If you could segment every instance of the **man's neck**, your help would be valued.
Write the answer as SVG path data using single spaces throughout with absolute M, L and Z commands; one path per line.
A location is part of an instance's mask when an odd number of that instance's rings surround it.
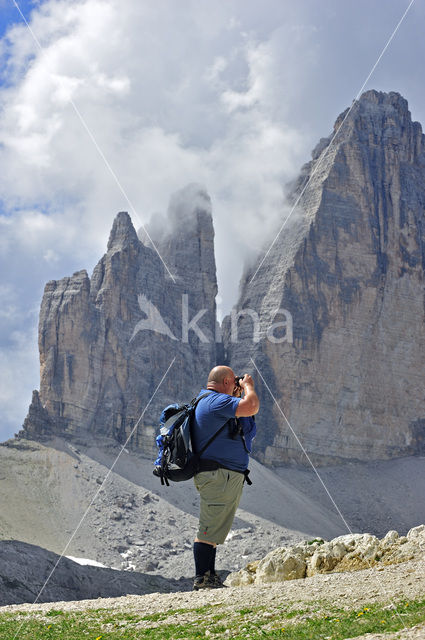
M 218 389 L 213 386 L 208 386 L 206 387 L 208 391 L 213 391 L 217 393 L 220 393 L 226 395 L 230 395 L 232 394 L 228 394 L 226 391 Z
M 207 385 L 207 390 L 212 391 L 219 393 L 225 393 L 225 391 L 218 389 L 213 385 Z

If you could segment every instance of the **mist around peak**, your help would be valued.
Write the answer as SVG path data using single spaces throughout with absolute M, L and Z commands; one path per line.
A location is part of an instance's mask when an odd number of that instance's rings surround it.
M 170 197 L 169 204 L 166 212 L 156 212 L 152 213 L 148 221 L 144 227 L 140 227 L 137 233 L 140 240 L 147 246 L 151 245 L 151 239 L 154 243 L 157 241 L 161 243 L 174 234 L 183 234 L 187 231 L 196 227 L 200 216 L 206 218 L 212 218 L 212 202 L 207 190 L 203 185 L 196 183 L 190 183 L 172 194 Z

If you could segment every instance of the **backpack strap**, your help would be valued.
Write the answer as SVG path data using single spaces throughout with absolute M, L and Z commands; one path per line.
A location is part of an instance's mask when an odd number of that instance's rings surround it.
M 228 422 L 227 420 L 222 427 L 214 434 L 210 438 L 204 446 L 196 455 L 200 457 L 215 439 L 224 429 L 227 426 Z
M 196 408 L 196 407 L 200 400 L 210 395 L 211 392 L 212 394 L 212 391 L 205 393 L 200 396 L 195 398 L 190 402 L 190 406 L 194 408 Z
M 218 436 L 225 428 L 228 424 L 227 420 L 218 431 L 211 436 L 207 442 L 201 449 L 199 452 L 192 452 L 198 458 L 202 457 L 201 456 L 210 445 Z M 199 401 L 204 398 L 211 394 L 210 393 L 206 393 L 201 396 L 192 400 L 191 405 L 195 409 Z M 244 435 L 240 433 L 243 444 L 245 451 L 249 454 Z M 249 470 L 245 473 L 245 480 L 248 484 L 252 484 L 251 480 L 248 478 Z M 193 443 L 192 432 L 192 424 L 190 424 L 190 434 L 192 443 Z
M 160 480 L 162 485 L 170 486 L 169 483 L 169 482 L 165 474 L 164 475 L 164 471 L 163 467 L 161 467 L 159 473 Z
M 250 455 L 250 452 L 247 446 L 245 437 L 242 427 L 240 427 L 240 423 L 239 418 L 235 417 L 236 422 L 238 426 L 239 432 L 239 434 L 241 438 L 245 452 L 249 455 Z
M 218 431 L 210 437 L 206 444 L 203 446 L 199 452 L 193 452 L 196 457 L 200 458 L 205 451 L 215 439 L 224 429 L 227 426 L 228 422 L 227 420 Z M 209 392 L 211 393 L 206 393 L 199 397 L 195 399 L 194 409 L 199 401 L 212 393 L 213 391 Z M 191 440 L 193 444 L 192 432 L 191 429 Z M 190 426 L 192 430 L 192 423 Z M 194 402 L 193 400 L 191 404 Z
M 243 472 L 244 474 L 244 480 L 247 484 L 248 486 L 252 485 L 252 482 L 250 478 L 249 477 L 250 471 L 251 470 L 247 469 Z

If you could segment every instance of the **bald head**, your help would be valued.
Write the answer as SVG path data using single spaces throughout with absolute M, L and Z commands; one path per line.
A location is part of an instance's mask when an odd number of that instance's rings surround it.
M 233 370 L 229 366 L 220 365 L 213 368 L 209 373 L 207 385 L 207 389 L 211 389 L 219 392 L 228 394 L 232 395 L 235 383 L 234 381 L 235 377 Z
M 213 368 L 210 372 L 208 378 L 208 383 L 213 382 L 218 383 L 222 383 L 225 377 L 233 377 L 234 379 L 234 374 L 231 368 L 227 366 L 221 365 Z

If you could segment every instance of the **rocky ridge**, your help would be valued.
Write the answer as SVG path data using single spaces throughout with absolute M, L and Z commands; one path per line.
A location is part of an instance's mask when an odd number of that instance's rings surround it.
M 175 591 L 189 588 L 190 580 L 183 585 L 179 581 L 143 573 L 119 571 L 99 566 L 84 566 L 66 557 L 62 558 L 58 555 L 34 545 L 14 540 L 0 541 L 0 608 L 6 605 L 33 602 L 38 595 L 38 602 L 49 602 L 69 600 L 80 600 L 104 597 L 117 597 L 123 594 L 140 594 Z

